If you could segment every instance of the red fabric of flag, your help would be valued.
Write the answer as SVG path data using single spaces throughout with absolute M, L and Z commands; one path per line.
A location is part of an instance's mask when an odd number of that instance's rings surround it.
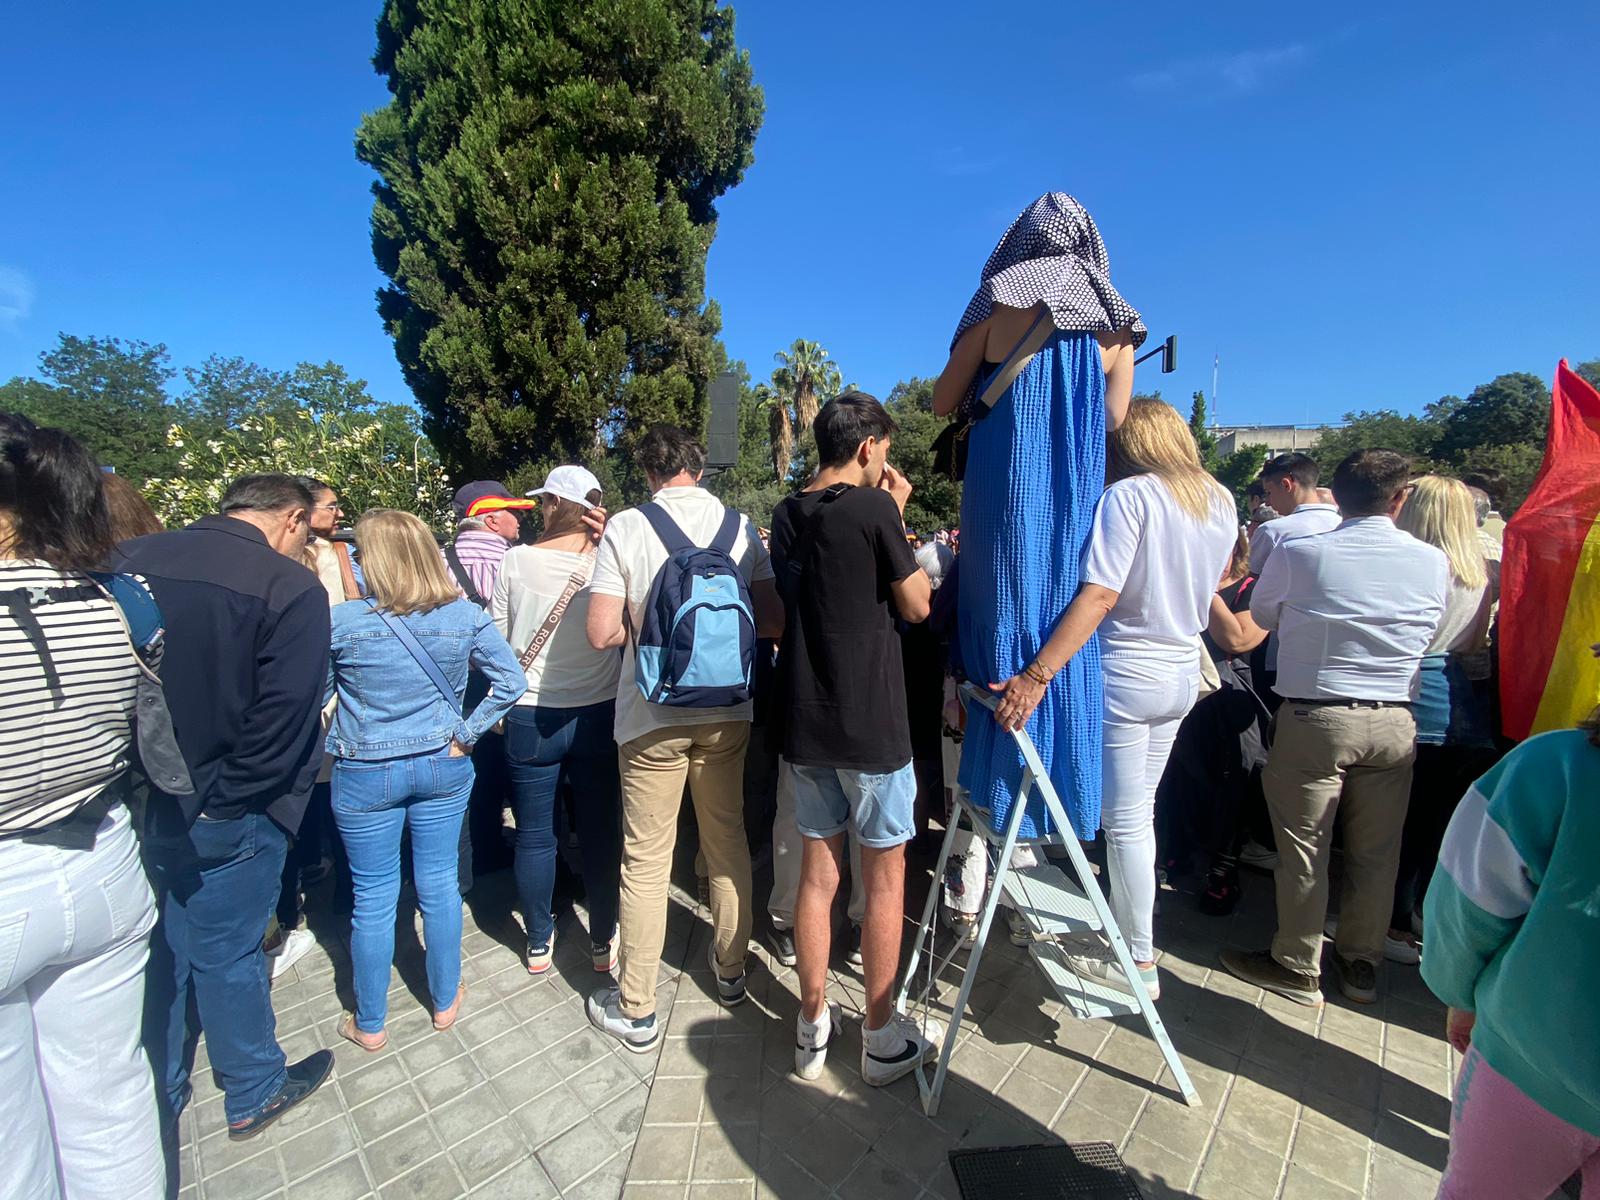
M 1600 394 L 1562 360 L 1556 372 L 1550 428 L 1542 465 L 1528 497 L 1506 526 L 1502 561 L 1499 657 L 1503 733 L 1514 739 L 1572 724 L 1572 714 L 1584 715 L 1598 700 L 1589 694 L 1595 673 L 1588 647 L 1600 639 L 1600 499 Z

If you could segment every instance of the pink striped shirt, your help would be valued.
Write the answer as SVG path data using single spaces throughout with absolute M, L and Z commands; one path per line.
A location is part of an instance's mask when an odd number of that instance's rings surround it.
M 474 585 L 486 604 L 492 599 L 502 562 L 511 544 L 497 534 L 486 530 L 471 530 L 458 534 L 454 543 L 456 553 Z M 452 572 L 452 578 L 460 589 L 461 581 L 455 580 Z

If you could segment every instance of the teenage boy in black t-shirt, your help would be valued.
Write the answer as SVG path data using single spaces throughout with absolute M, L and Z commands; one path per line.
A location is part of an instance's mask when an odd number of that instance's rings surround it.
M 880 1086 L 904 1075 L 936 1049 L 941 1029 L 924 1030 L 890 1005 L 903 921 L 904 845 L 912 836 L 916 789 L 896 615 L 914 623 L 928 617 L 931 589 L 906 540 L 902 513 L 912 487 L 886 460 L 896 423 L 874 397 L 851 391 L 824 405 L 813 424 L 820 466 L 807 488 L 777 506 L 771 532 L 771 553 L 788 620 L 778 662 L 783 759 L 795 797 L 795 819 L 805 845 L 794 921 L 802 1004 L 797 1024 L 796 1072 L 805 1079 L 818 1077 L 841 1012 L 825 998 L 833 900 L 840 880 L 847 828 L 859 843 L 866 901 L 861 944 L 866 997 L 861 1070 L 867 1083 Z

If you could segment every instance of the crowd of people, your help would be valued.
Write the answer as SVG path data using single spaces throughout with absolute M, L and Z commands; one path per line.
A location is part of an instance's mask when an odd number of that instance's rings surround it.
M 1543 1196 L 1527 1171 L 1510 1182 L 1498 1148 L 1536 1143 L 1555 1184 L 1581 1166 L 1600 1187 L 1600 1044 L 1587 999 L 1543 984 L 1553 971 L 1593 975 L 1600 733 L 1547 734 L 1502 755 L 1494 714 L 1497 553 L 1489 496 L 1378 447 L 1350 454 L 1323 488 L 1315 461 L 1291 452 L 1266 463 L 1242 524 L 1233 497 L 1205 472 L 1187 423 L 1165 402 L 1132 396 L 1132 357 L 1145 328 L 1116 290 L 1095 224 L 1073 198 L 1054 192 L 1029 207 L 1001 240 L 957 329 L 933 406 L 956 417 L 965 481 L 960 534 L 913 546 L 902 517 L 912 485 L 891 460 L 896 422 L 874 397 L 852 390 L 823 404 L 813 424 L 818 470 L 761 528 L 701 486 L 706 452 L 689 431 L 656 425 L 635 446 L 652 499 L 614 514 L 588 468 L 564 464 L 524 497 L 482 480 L 455 493 L 456 534 L 443 548 L 415 515 L 374 509 L 345 534 L 336 487 L 312 478 L 253 474 L 232 482 L 214 515 L 171 531 L 69 436 L 0 414 L 0 673 L 7 687 L 0 781 L 0 1106 L 13 1137 L 0 1176 L 5 1195 L 160 1197 L 202 1029 L 232 1140 L 254 1138 L 328 1079 L 330 1050 L 288 1063 L 275 1035 L 270 981 L 315 943 L 303 914 L 306 889 L 330 874 L 333 913 L 347 914 L 354 1007 L 331 1032 L 374 1054 L 386 1048 L 396 909 L 408 876 L 421 914 L 432 1027 L 448 1030 L 471 1002 L 461 969 L 462 902 L 475 868 L 510 857 L 531 977 L 549 972 L 557 935 L 587 937 L 595 978 L 588 1019 L 632 1052 L 658 1044 L 657 983 L 681 807 L 694 806 L 717 999 L 744 1003 L 754 916 L 752 853 L 771 849 L 771 954 L 798 974 L 795 1074 L 817 1078 L 844 1016 L 826 994 L 839 890 L 851 878 L 845 953 L 865 979 L 860 1070 L 869 1085 L 892 1083 L 937 1051 L 944 1030 L 895 1009 L 910 845 L 938 818 L 947 783 L 998 824 L 1021 801 L 1018 731 L 1032 738 L 1081 840 L 1103 838 L 1112 909 L 1138 970 L 1126 979 L 1105 942 L 1075 941 L 1071 969 L 1106 986 L 1161 995 L 1154 920 L 1160 879 L 1197 855 L 1205 912 L 1231 912 L 1247 865 L 1273 871 L 1278 929 L 1269 948 L 1220 956 L 1239 978 L 1304 1005 L 1321 1005 L 1325 939 L 1338 989 L 1356 1004 L 1377 1000 L 1379 963 L 1413 964 L 1451 1009 L 1448 1036 L 1467 1054 L 1445 1196 Z M 951 922 L 970 930 L 983 864 L 946 878 Z M 574 841 L 585 920 L 557 921 L 557 897 Z M 996 711 L 945 704 L 959 679 L 991 689 Z M 1030 805 L 1022 836 L 1056 832 Z M 1328 914 L 1336 843 L 1340 850 L 1338 915 Z

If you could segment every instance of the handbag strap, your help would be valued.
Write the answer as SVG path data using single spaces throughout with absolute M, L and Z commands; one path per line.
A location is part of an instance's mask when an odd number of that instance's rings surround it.
M 458 584 L 469 601 L 481 608 L 489 608 L 488 602 L 478 590 L 470 574 L 464 566 L 453 542 L 444 543 L 443 552 Z
M 1040 312 L 979 398 L 984 409 L 991 409 L 1011 385 L 1027 363 L 1042 347 L 1056 329 L 1048 307 Z
M 439 691 L 452 705 L 459 713 L 461 699 L 436 662 L 397 615 L 380 608 L 372 598 L 367 598 L 366 602 L 375 614 L 386 624 L 416 661 Z
M 520 668 L 526 673 L 537 659 L 559 625 L 576 593 L 588 583 L 593 571 L 596 557 L 592 551 L 584 554 L 584 562 L 570 576 L 563 591 L 519 659 Z

